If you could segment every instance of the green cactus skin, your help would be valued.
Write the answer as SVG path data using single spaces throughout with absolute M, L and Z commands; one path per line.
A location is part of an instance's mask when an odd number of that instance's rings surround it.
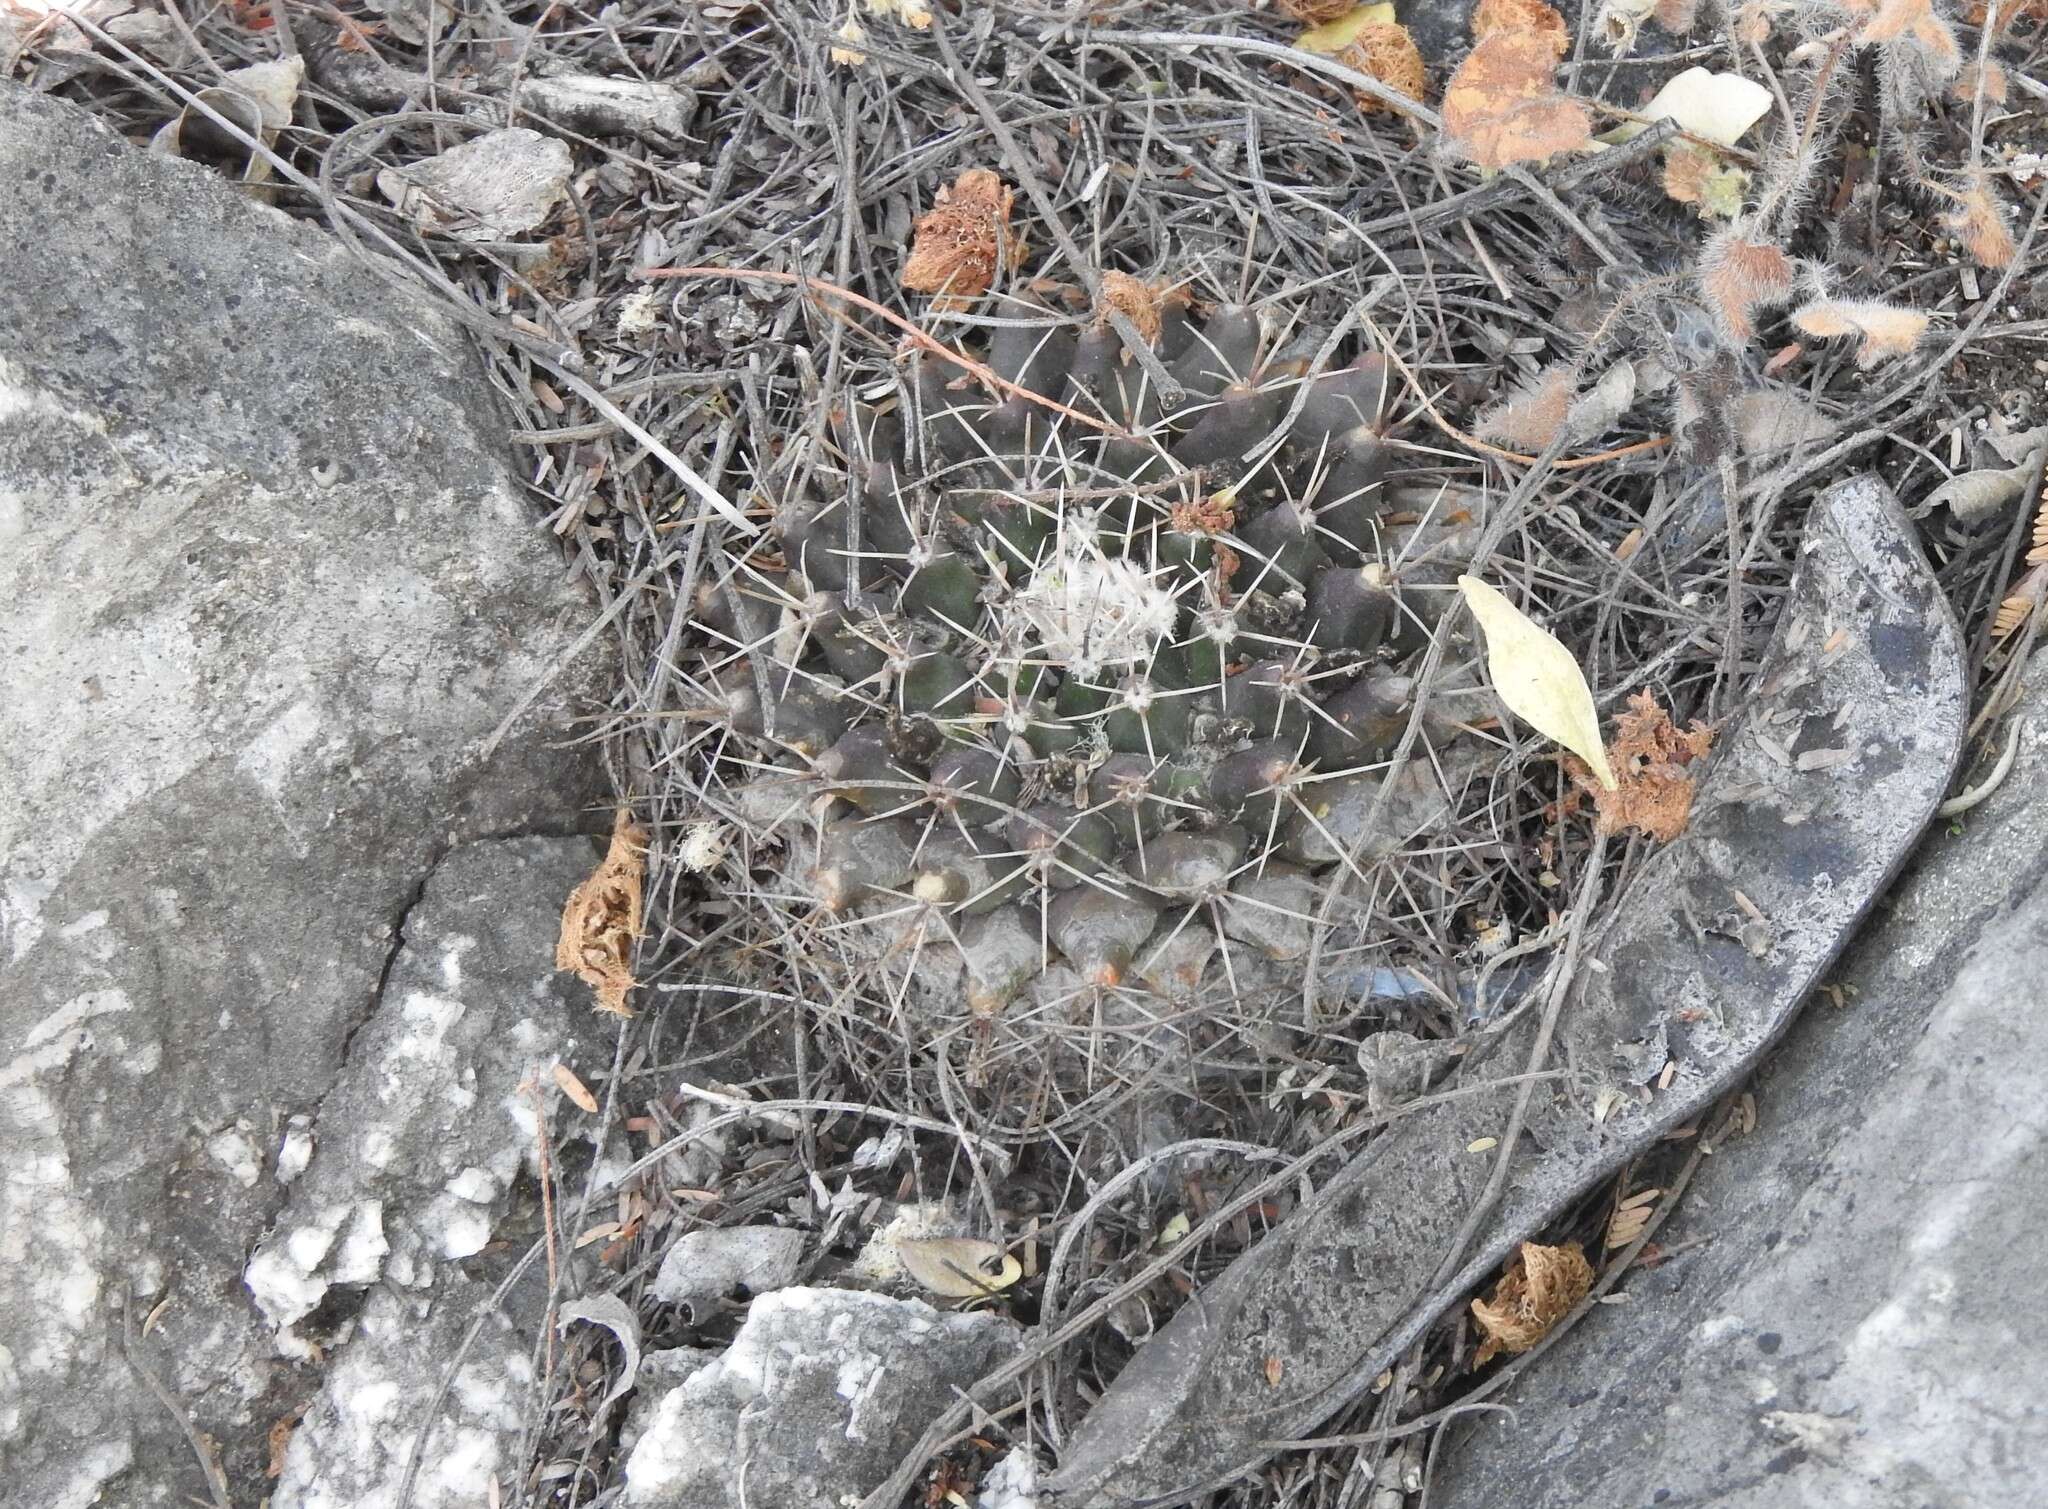
M 831 916 L 875 919 L 890 957 L 949 961 L 970 1010 L 986 1018 L 1055 977 L 1078 988 L 1186 992 L 1228 947 L 1277 964 L 1302 958 L 1322 921 L 1329 874 L 1447 817 L 1431 761 L 1388 767 L 1413 715 L 1414 685 L 1399 667 L 1423 647 L 1477 536 L 1471 525 L 1387 520 L 1389 368 L 1376 356 L 1311 375 L 1303 346 L 1276 353 L 1258 310 L 1167 308 L 1154 362 L 1133 360 L 1117 330 L 1009 307 L 992 323 L 984 359 L 1001 378 L 1127 432 L 1105 434 L 928 357 L 910 362 L 896 400 L 835 417 L 844 484 L 786 500 L 775 518 L 783 565 L 699 591 L 698 619 L 724 654 L 704 676 L 705 715 L 760 746 L 776 787 L 776 826 L 750 837 L 789 846 L 792 880 Z M 1437 752 L 1456 726 L 1442 718 L 1426 725 Z M 1181 395 L 1169 405 L 1153 379 L 1162 365 Z

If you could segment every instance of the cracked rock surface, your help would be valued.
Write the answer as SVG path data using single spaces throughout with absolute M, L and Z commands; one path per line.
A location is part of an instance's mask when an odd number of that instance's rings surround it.
M 2048 1457 L 2048 1374 L 2030 1320 L 2040 1272 L 2040 1212 L 2048 1202 L 2042 1107 L 2048 1096 L 2048 1021 L 2039 1008 L 2048 941 L 2048 678 L 2036 665 L 2016 717 L 2025 721 L 2018 760 L 2001 788 L 1952 832 L 1937 826 L 1906 876 L 1831 978 L 1842 995 L 1813 1002 L 1754 1081 L 1758 1127 L 1708 1158 L 1656 1241 L 1674 1255 L 1624 1281 L 1628 1304 L 1596 1310 L 1500 1399 L 1516 1411 L 1447 1441 L 1431 1500 L 1447 1509 L 1611 1509 L 1709 1504 L 1734 1509 L 1958 1509 L 2039 1501 L 2039 1464 Z
M 1021 1334 L 1011 1322 L 985 1313 L 942 1313 L 926 1303 L 863 1291 L 794 1287 L 757 1297 L 731 1345 L 707 1363 L 694 1356 L 665 1393 L 645 1382 L 627 1429 L 632 1438 L 623 1502 L 632 1509 L 738 1509 L 745 1504 L 827 1509 L 857 1501 L 886 1477 L 932 1419 L 979 1377 L 1010 1358 Z
M 201 167 L 139 152 L 74 108 L 0 83 L 0 265 L 64 272 L 0 279 L 0 976 L 0 1476 L 22 1503 L 158 1505 L 209 1496 L 186 1438 L 122 1356 L 119 1314 L 159 1313 L 135 1352 L 219 1445 L 236 1502 L 259 1502 L 270 1425 L 318 1384 L 244 1286 L 243 1268 L 285 1204 L 287 1175 L 348 1212 L 306 1280 L 448 1262 L 502 1196 L 508 1156 L 496 1143 L 456 1145 L 434 1191 L 379 1184 L 362 1147 L 364 1188 L 351 1193 L 323 1110 L 353 1037 L 377 1006 L 397 927 L 438 858 L 476 838 L 579 830 L 598 795 L 598 771 L 562 743 L 560 718 L 605 679 L 598 655 L 573 662 L 488 758 L 481 746 L 565 653 L 591 615 L 515 485 L 490 388 L 454 324 L 369 272 L 325 235 L 247 199 Z M 489 1007 L 507 1024 L 542 1013 L 552 935 L 498 961 L 515 979 Z M 496 1061 L 473 1061 L 474 1095 L 487 1112 L 504 1094 Z M 408 991 L 476 1002 L 423 976 Z M 360 1034 L 366 1052 L 387 1042 L 381 1024 Z M 577 867 L 549 858 L 549 886 Z

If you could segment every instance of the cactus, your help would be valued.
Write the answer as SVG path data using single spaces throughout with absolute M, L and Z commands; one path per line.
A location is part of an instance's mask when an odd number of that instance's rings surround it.
M 1445 764 L 1389 765 L 1412 713 L 1414 684 L 1400 663 L 1426 641 L 1446 570 L 1473 531 L 1387 520 L 1388 369 L 1375 355 L 1312 374 L 1307 346 L 1276 350 L 1256 310 L 1167 304 L 1150 350 L 1132 353 L 1109 321 L 1073 327 L 1042 311 L 996 325 L 985 358 L 995 374 L 1048 402 L 988 389 L 956 365 L 918 354 L 889 398 L 833 416 L 846 485 L 787 500 L 774 521 L 781 557 L 700 592 L 698 616 L 714 639 L 700 712 L 748 742 L 763 782 L 807 795 L 811 831 L 783 837 L 782 874 L 758 901 L 787 911 L 818 910 L 851 956 L 870 963 L 894 1007 L 987 1022 L 1074 1000 L 1151 993 L 1206 1003 L 1286 979 L 1323 925 L 1359 929 L 1358 900 L 1332 906 L 1328 876 L 1440 819 Z M 1453 730 L 1434 726 L 1425 747 L 1439 750 Z M 1381 836 L 1365 827 L 1385 791 Z

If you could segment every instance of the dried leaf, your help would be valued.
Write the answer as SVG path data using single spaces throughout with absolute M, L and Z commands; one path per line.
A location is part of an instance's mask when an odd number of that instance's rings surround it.
M 1980 89 L 1987 103 L 2004 104 L 2008 98 L 2009 86 L 2006 72 L 2000 64 L 1987 60 L 1981 66 L 1975 59 L 1966 62 L 1951 85 L 1951 95 L 1962 103 L 1973 103 Z
M 916 221 L 910 253 L 899 281 L 906 290 L 943 295 L 950 302 L 961 302 L 988 291 L 1001 264 L 1015 262 L 1022 249 L 1022 240 L 1008 228 L 1015 195 L 992 170 L 976 168 L 962 172 L 951 186 L 939 190 L 933 208 Z
M 1021 1276 L 1021 1264 L 995 1244 L 981 1239 L 961 1237 L 900 1238 L 894 1243 L 904 1269 L 924 1290 L 948 1299 L 972 1299 L 994 1294 L 1015 1284 Z
M 1739 449 L 1745 456 L 1783 449 L 1797 444 L 1825 441 L 1835 436 L 1838 426 L 1819 412 L 1805 396 L 1793 390 L 1770 388 L 1746 393 L 1730 406 L 1731 427 Z
M 2010 264 L 2016 253 L 2016 245 L 1987 183 L 1981 180 L 1958 196 L 1958 209 L 1942 216 L 1942 223 L 1958 236 L 1979 266 L 2001 268 Z
M 1784 303 L 1793 291 L 1794 271 L 1791 261 L 1777 245 L 1749 240 L 1738 228 L 1732 227 L 1711 237 L 1701 252 L 1698 275 L 1699 289 L 1719 318 L 1724 331 L 1740 344 L 1755 334 L 1754 315 L 1758 310 Z
M 1633 405 L 1636 395 L 1635 367 L 1631 360 L 1620 360 L 1610 367 L 1570 409 L 1569 419 L 1574 435 L 1585 442 L 1595 440 L 1616 426 Z
M 1859 32 L 1859 40 L 1865 42 L 1907 42 L 1925 63 L 1942 78 L 1950 77 L 1961 65 L 1961 53 L 1951 23 L 1936 13 L 1929 0 L 1878 0 L 1875 13 Z
M 1393 24 L 1396 12 L 1392 3 L 1355 4 L 1350 0 L 1279 0 L 1279 7 L 1285 13 L 1309 26 L 1296 40 L 1296 45 L 1309 52 L 1333 56 L 1352 43 L 1366 27 Z
M 1269 1387 L 1278 1387 L 1282 1381 L 1284 1373 L 1284 1361 L 1279 1355 L 1269 1355 L 1264 1359 L 1263 1374 Z
M 856 17 L 850 17 L 833 33 L 837 44 L 830 48 L 828 53 L 829 61 L 836 65 L 859 67 L 868 61 L 867 54 L 859 49 L 868 41 L 867 32 Z
M 1451 144 L 1481 168 L 1496 169 L 1519 162 L 1542 161 L 1558 153 L 1586 146 L 1590 140 L 1590 116 L 1585 104 L 1558 91 L 1553 82 L 1554 69 L 1562 53 L 1562 39 L 1554 33 L 1519 29 L 1493 32 L 1480 41 L 1448 81 L 1443 106 L 1444 127 Z
M 273 173 L 269 156 L 251 148 L 245 136 L 267 147 L 273 145 L 280 131 L 290 123 L 305 70 L 303 59 L 292 57 L 238 68 L 226 74 L 224 83 L 197 90 L 191 103 L 151 138 L 151 150 L 223 166 L 250 187 L 267 182 Z M 231 123 L 243 134 L 238 135 L 220 126 L 206 113 L 208 109 Z
M 598 1009 L 620 1016 L 633 1015 L 626 999 L 636 982 L 632 973 L 633 953 L 641 931 L 647 833 L 632 822 L 630 811 L 619 809 L 607 854 L 594 873 L 575 889 L 565 905 L 556 953 L 556 970 L 573 971 L 595 990 Z
M 1426 91 L 1426 72 L 1420 51 L 1407 28 L 1396 24 L 1364 26 L 1353 41 L 1338 54 L 1336 60 L 1384 84 L 1391 90 L 1420 102 Z M 1399 108 L 1361 91 L 1354 96 L 1363 114 L 1400 114 Z
M 1471 17 L 1471 34 L 1475 43 L 1498 31 L 1526 30 L 1553 34 L 1560 57 L 1569 45 L 1570 35 L 1562 14 L 1543 0 L 1480 0 Z
M 588 1088 L 568 1066 L 558 1062 L 553 1066 L 552 1077 L 565 1096 L 587 1114 L 597 1114 L 600 1109 L 599 1102 Z
M 1559 363 L 1546 368 L 1534 380 L 1483 414 L 1474 427 L 1481 438 L 1525 451 L 1538 452 L 1551 443 L 1569 417 L 1577 388 L 1577 372 L 1569 364 Z
M 565 1332 L 572 1323 L 579 1321 L 598 1325 L 612 1332 L 623 1351 L 623 1364 L 610 1389 L 592 1412 L 591 1420 L 601 1424 L 609 1407 L 634 1387 L 641 1358 L 641 1333 L 636 1311 L 622 1300 L 613 1295 L 587 1295 L 565 1301 L 557 1311 L 556 1321 L 558 1332 Z
M 1631 121 L 1602 136 L 1603 141 L 1620 142 L 1632 139 L 1657 121 L 1670 119 L 1684 132 L 1724 146 L 1733 146 L 1770 109 L 1771 95 L 1765 87 L 1735 73 L 1715 73 L 1697 65 L 1671 78 L 1639 112 L 1644 122 Z
M 1698 0 L 1656 0 L 1652 14 L 1659 27 L 1675 36 L 1683 35 L 1691 30 L 1697 18 Z
M 374 179 L 380 192 L 423 231 L 442 233 L 465 242 L 508 241 L 539 229 L 566 197 L 574 163 L 567 144 L 522 126 L 494 130 L 400 169 L 381 170 Z
M 1471 1310 L 1485 1340 L 1473 1360 L 1474 1369 L 1484 1365 L 1499 1353 L 1518 1355 L 1532 1349 L 1590 1290 L 1593 1273 L 1580 1245 L 1574 1241 L 1555 1248 L 1525 1241 L 1507 1266 L 1490 1299 L 1472 1301 Z
M 1616 785 L 1599 733 L 1599 721 L 1589 686 L 1571 651 L 1490 585 L 1472 576 L 1461 576 L 1457 583 L 1486 637 L 1489 672 L 1499 695 L 1510 710 L 1536 730 L 1583 758 L 1602 785 L 1611 788 Z
M 1857 360 L 1858 367 L 1870 367 L 1887 357 L 1911 352 L 1929 322 L 1926 313 L 1877 301 L 1817 300 L 1802 307 L 1790 316 L 1794 325 L 1805 333 L 1823 338 L 1853 336 L 1860 338 Z
M 2048 563 L 2035 563 L 1999 606 L 1993 620 L 1992 633 L 1999 640 L 2007 639 L 2020 630 L 2048 597 Z
M 884 18 L 894 17 L 910 28 L 917 30 L 927 30 L 931 26 L 933 17 L 927 0 L 864 0 L 867 11 L 872 15 Z
M 1712 730 L 1697 720 L 1687 731 L 1678 730 L 1647 688 L 1629 700 L 1628 709 L 1616 717 L 1616 733 L 1605 749 L 1617 782 L 1610 788 L 1599 785 L 1588 768 L 1577 760 L 1566 760 L 1567 773 L 1594 799 L 1600 831 L 1610 834 L 1633 828 L 1660 842 L 1671 842 L 1686 829 L 1695 788 L 1686 768 L 1709 753 L 1714 737 Z
M 2030 479 L 2030 468 L 2017 467 L 2010 469 L 1981 469 L 1955 475 L 1927 496 L 1918 512 L 1922 514 L 1945 505 L 1959 523 L 1972 527 L 1986 523 L 2023 495 Z

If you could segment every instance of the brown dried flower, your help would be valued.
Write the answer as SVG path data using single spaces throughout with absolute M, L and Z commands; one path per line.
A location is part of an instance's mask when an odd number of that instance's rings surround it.
M 1582 1247 L 1574 1241 L 1554 1248 L 1524 1241 L 1507 1266 L 1490 1299 L 1471 1301 L 1471 1311 L 1485 1339 L 1472 1362 L 1475 1369 L 1501 1353 L 1517 1355 L 1532 1349 L 1590 1290 L 1593 1274 Z
M 573 971 L 595 990 L 597 1008 L 618 1016 L 633 1015 L 626 998 L 636 983 L 632 972 L 633 952 L 641 931 L 647 833 L 633 823 L 629 810 L 619 809 L 607 854 L 595 871 L 573 891 L 564 909 L 556 953 L 556 970 Z
M 1015 195 L 992 170 L 977 168 L 962 172 L 951 186 L 939 189 L 933 208 L 916 221 L 911 249 L 899 281 L 906 290 L 939 295 L 953 303 L 962 303 L 987 291 L 1004 261 L 1014 263 L 1022 250 L 1023 240 L 1008 228 Z
M 1364 26 L 1350 44 L 1338 53 L 1335 60 L 1386 85 L 1389 89 L 1420 102 L 1426 93 L 1426 69 L 1419 49 L 1406 27 L 1394 23 Z M 1358 92 L 1354 95 L 1363 114 L 1401 114 L 1399 108 L 1369 94 Z

